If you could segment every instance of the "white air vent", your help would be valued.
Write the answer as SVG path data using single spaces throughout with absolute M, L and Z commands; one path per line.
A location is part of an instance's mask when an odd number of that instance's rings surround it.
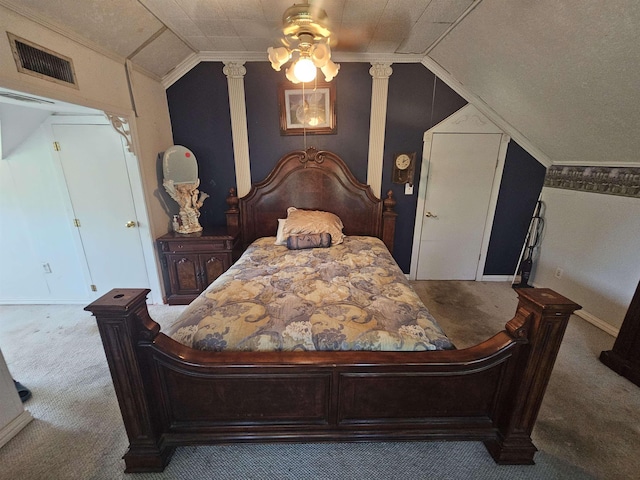
M 18 71 L 24 73 L 61 84 L 78 88 L 74 70 L 72 60 L 69 58 L 7 32 Z

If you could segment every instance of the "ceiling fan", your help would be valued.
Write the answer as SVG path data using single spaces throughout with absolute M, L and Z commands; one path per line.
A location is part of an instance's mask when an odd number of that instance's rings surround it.
M 272 66 L 276 71 L 280 71 L 281 67 L 293 58 L 294 60 L 286 71 L 286 76 L 292 83 L 308 82 L 315 79 L 319 67 L 328 83 L 338 74 L 340 66 L 331 60 L 331 32 L 328 26 L 328 20 L 326 12 L 321 8 L 311 5 L 306 1 L 300 4 L 295 4 L 287 9 L 283 15 L 281 32 L 282 36 L 280 40 L 283 46 L 277 47 L 269 47 L 267 51 Z

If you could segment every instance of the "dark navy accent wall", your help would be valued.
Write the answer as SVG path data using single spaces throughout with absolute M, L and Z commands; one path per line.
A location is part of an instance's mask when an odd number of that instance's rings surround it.
M 211 195 L 201 210 L 201 224 L 206 227 L 224 225 L 228 189 L 236 185 L 227 80 L 221 62 L 202 62 L 166 90 L 175 144 L 183 145 L 192 150 L 198 160 L 202 191 Z M 421 64 L 393 64 L 389 84 L 382 186 L 383 198 L 389 189 L 393 190 L 397 203 L 398 218 L 395 241 L 394 256 L 405 273 L 409 271 L 417 200 L 417 184 L 412 195 L 404 195 L 404 186 L 391 183 L 393 154 L 404 151 L 416 152 L 417 164 L 415 179 L 419 181 L 424 132 L 468 103 Z M 485 269 L 486 275 L 507 275 L 513 273 L 536 200 L 541 189 L 544 176 L 544 168 L 512 141 L 509 147 Z M 262 181 L 280 158 L 289 151 L 303 149 L 303 136 L 280 136 L 279 127 L 278 85 L 286 81 L 284 71 L 274 72 L 268 62 L 246 62 L 247 72 L 244 79 L 252 182 Z M 366 183 L 372 82 L 369 63 L 343 63 L 338 76 L 332 81 L 336 83 L 337 134 L 333 135 L 307 135 L 307 145 L 333 151 L 343 158 L 358 180 Z
M 201 182 L 200 189 L 211 196 L 205 201 L 201 210 L 200 224 L 204 226 L 220 226 L 226 224 L 225 201 L 229 188 L 236 185 L 227 80 L 222 71 L 222 63 L 202 62 L 166 90 L 173 134 L 174 144 L 185 146 L 193 152 L 197 160 Z
M 251 180 L 253 184 L 264 179 L 283 155 L 291 151 L 302 149 L 302 138 L 295 136 L 281 136 L 279 125 L 278 86 L 284 78 L 284 70 L 276 73 L 267 62 L 249 62 L 244 65 L 247 71 L 244 79 L 248 129 L 249 151 L 251 166 Z
M 304 149 L 304 139 L 302 135 L 297 136 L 280 135 L 279 123 L 278 89 L 280 84 L 290 84 L 284 75 L 284 71 L 275 72 L 267 62 L 252 62 L 246 64 L 245 89 L 252 182 L 258 182 L 265 178 L 282 156 L 291 151 Z M 336 85 L 337 134 L 328 135 L 317 135 L 307 134 L 306 144 L 322 150 L 330 150 L 339 155 L 347 164 L 359 181 L 366 182 L 369 124 L 371 96 L 371 77 L 368 71 L 371 65 L 362 63 L 343 63 L 338 76 L 333 81 Z
M 514 274 L 536 204 L 543 186 L 546 168 L 531 156 L 525 150 L 512 140 L 508 146 L 503 173 L 485 266 L 484 275 L 510 275 Z
M 466 105 L 466 101 L 442 82 L 437 80 L 434 74 L 420 64 L 392 64 L 393 73 L 389 79 L 388 101 L 382 186 L 382 197 L 386 196 L 386 192 L 391 188 L 397 201 L 396 210 L 399 215 L 397 220 L 394 253 L 394 257 L 404 272 L 408 274 L 410 266 L 417 202 L 418 184 L 414 185 L 413 195 L 404 195 L 404 185 L 393 184 L 391 179 L 394 155 L 400 152 L 416 152 L 416 170 L 414 175 L 415 181 L 419 182 L 422 159 L 423 141 L 424 132 Z

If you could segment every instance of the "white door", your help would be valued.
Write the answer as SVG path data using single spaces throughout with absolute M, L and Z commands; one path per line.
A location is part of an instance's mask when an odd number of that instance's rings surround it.
M 432 142 L 419 246 L 416 278 L 420 280 L 475 280 L 482 249 L 485 228 L 502 138 L 502 134 L 438 133 L 434 133 Z
M 121 138 L 110 125 L 58 125 L 52 125 L 56 142 L 60 145 L 59 154 L 75 217 L 79 222 L 79 231 L 92 283 L 97 297 L 116 287 L 149 288 L 149 282 L 128 173 L 124 148 Z

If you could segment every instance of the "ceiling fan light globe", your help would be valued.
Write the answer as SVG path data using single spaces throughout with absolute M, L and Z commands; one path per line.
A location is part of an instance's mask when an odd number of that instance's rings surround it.
M 272 68 L 277 71 L 280 71 L 281 67 L 291 58 L 291 54 L 289 50 L 285 47 L 269 47 L 267 50 L 269 59 L 271 63 Z
M 316 45 L 311 56 L 312 61 L 316 67 L 321 68 L 325 66 L 330 59 L 331 55 L 330 48 L 327 44 L 321 43 Z
M 293 72 L 296 78 L 301 82 L 309 82 L 315 79 L 317 73 L 316 68 L 313 62 L 310 58 L 300 58 L 293 66 Z
M 326 64 L 320 69 L 325 76 L 325 81 L 328 82 L 330 81 L 337 75 L 341 65 L 335 63 L 329 59 Z
M 286 69 L 286 70 L 285 74 L 286 78 L 294 84 L 296 84 L 300 83 L 300 81 L 295 75 L 293 69 L 293 65 Z

